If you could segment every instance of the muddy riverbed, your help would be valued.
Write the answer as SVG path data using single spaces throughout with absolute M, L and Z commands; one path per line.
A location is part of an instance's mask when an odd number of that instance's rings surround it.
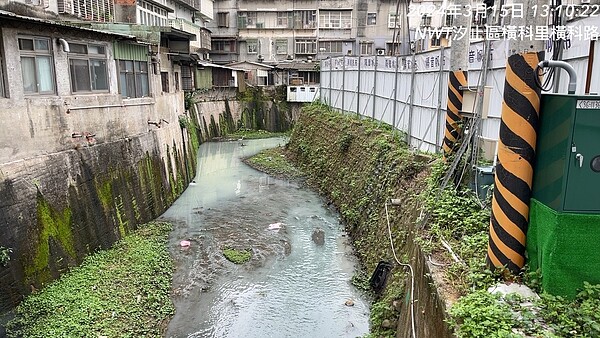
M 185 192 L 161 218 L 175 224 L 170 240 L 170 247 L 176 266 L 173 284 L 173 298 L 176 308 L 176 314 L 168 326 L 166 337 L 357 337 L 368 333 L 368 302 L 350 283 L 356 264 L 347 237 L 336 213 L 315 193 L 294 183 L 270 177 L 243 164 L 241 159 L 261 150 L 286 143 L 282 138 L 239 142 L 206 143 L 201 145 L 198 157 L 198 175 Z M 222 251 L 226 248 L 252 251 L 252 260 L 242 265 L 235 265 L 224 258 Z M 322 229 L 325 237 L 323 246 L 310 239 L 315 229 Z M 190 246 L 182 247 L 181 240 L 190 241 Z

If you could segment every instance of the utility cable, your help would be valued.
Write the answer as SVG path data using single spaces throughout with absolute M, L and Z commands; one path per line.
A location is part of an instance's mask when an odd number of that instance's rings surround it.
M 415 277 L 413 267 L 409 264 L 400 262 L 396 254 L 392 236 L 390 223 L 389 219 L 388 206 L 387 208 L 388 203 L 386 201 L 385 206 L 386 218 L 387 222 L 387 226 L 391 248 L 395 261 L 400 265 L 408 268 L 410 272 L 411 278 L 411 289 L 410 293 L 411 313 L 411 323 L 412 337 L 417 338 L 415 327 L 414 310 L 414 283 Z

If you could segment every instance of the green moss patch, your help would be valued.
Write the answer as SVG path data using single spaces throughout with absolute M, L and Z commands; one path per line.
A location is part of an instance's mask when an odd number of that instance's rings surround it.
M 251 251 L 249 250 L 240 250 L 229 248 L 224 248 L 223 253 L 224 257 L 230 261 L 236 264 L 243 264 L 247 262 L 251 259 Z
M 167 321 L 175 311 L 170 298 L 170 292 L 173 264 L 168 252 L 166 244 L 168 234 L 171 228 L 171 224 L 151 222 L 145 225 L 115 244 L 113 248 L 88 256 L 80 266 L 75 268 L 39 292 L 31 294 L 16 308 L 16 317 L 8 325 L 8 337 L 161 337 Z
M 264 150 L 253 156 L 243 161 L 247 164 L 257 169 L 265 172 L 273 176 L 281 178 L 294 179 L 303 177 L 303 172 L 294 165 L 289 159 L 283 147 L 275 148 Z

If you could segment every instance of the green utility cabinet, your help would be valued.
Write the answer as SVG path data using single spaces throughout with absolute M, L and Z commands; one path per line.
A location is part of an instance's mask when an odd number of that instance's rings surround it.
M 559 94 L 547 94 L 542 96 L 536 152 L 536 159 L 530 206 L 530 221 L 527 236 L 527 246 L 528 262 L 532 270 L 539 270 L 541 274 L 542 286 L 546 292 L 571 298 L 575 296 L 585 281 L 595 284 L 600 283 L 600 257 L 597 253 L 600 243 L 600 96 L 582 96 Z

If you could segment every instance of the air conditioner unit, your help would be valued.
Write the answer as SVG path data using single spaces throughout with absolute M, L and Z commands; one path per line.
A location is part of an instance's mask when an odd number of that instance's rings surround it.
M 590 0 L 581 0 L 581 4 L 590 4 Z
M 378 49 L 377 51 L 377 55 L 383 56 L 384 54 L 385 56 L 385 50 L 383 49 Z

